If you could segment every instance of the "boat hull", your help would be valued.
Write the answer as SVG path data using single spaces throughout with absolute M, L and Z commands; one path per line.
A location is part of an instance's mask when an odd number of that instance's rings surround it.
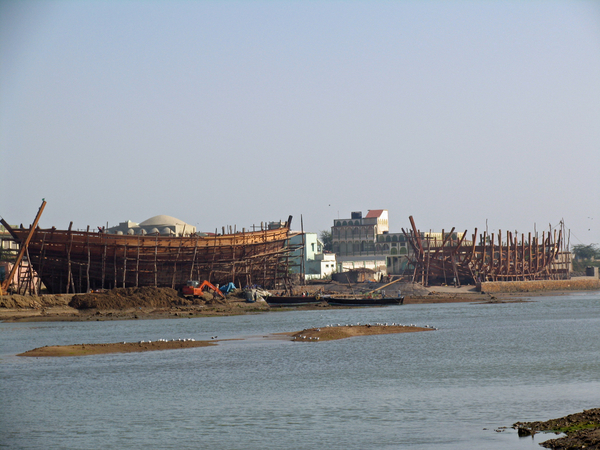
M 233 281 L 236 285 L 257 284 L 264 286 L 274 286 L 287 276 L 289 226 L 287 222 L 285 228 L 209 236 L 193 236 L 125 235 L 36 228 L 27 247 L 29 261 L 50 293 L 86 292 L 90 290 L 123 287 L 153 286 L 180 289 L 190 280 L 207 280 L 214 284 L 226 284 Z M 19 243 L 24 243 L 30 229 L 11 229 L 9 231 Z
M 380 306 L 399 305 L 403 304 L 404 297 L 390 298 L 376 298 L 371 299 L 367 298 L 333 298 L 326 299 L 328 303 L 333 306 Z
M 281 307 L 290 306 L 297 306 L 314 305 L 322 303 L 324 301 L 320 298 L 315 296 L 270 296 L 265 298 L 266 302 L 271 306 L 277 306 Z

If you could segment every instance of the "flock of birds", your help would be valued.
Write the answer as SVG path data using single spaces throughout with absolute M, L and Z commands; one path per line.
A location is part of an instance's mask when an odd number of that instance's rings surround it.
M 414 324 L 406 325 L 398 323 L 387 323 L 389 322 L 381 323 L 377 322 L 372 324 L 370 323 L 362 323 L 359 322 L 355 324 L 331 324 L 325 325 L 325 328 L 334 327 L 340 327 L 347 326 L 345 327 L 362 326 L 368 327 L 375 326 L 389 326 L 412 327 L 417 327 L 418 325 Z M 194 342 L 195 338 L 182 338 L 169 340 L 167 339 L 159 339 L 155 342 Z M 293 340 L 315 340 L 317 341 L 321 338 L 312 336 L 301 335 L 293 337 Z M 310 330 L 320 332 L 321 328 L 308 328 L 302 331 L 305 332 Z M 434 330 L 438 330 L 438 328 L 428 325 L 423 325 L 422 328 L 426 328 Z M 151 343 L 154 341 L 148 340 L 139 340 L 138 344 Z M 219 338 L 216 335 L 211 337 L 212 340 Z M 123 341 L 122 344 L 126 344 L 128 342 Z
M 366 327 L 379 326 L 387 327 L 385 326 L 408 327 L 420 327 L 415 324 L 406 325 L 398 323 L 387 323 L 389 322 L 381 323 L 377 322 L 372 324 L 370 323 L 363 323 L 363 325 L 359 322 L 355 324 L 329 324 L 324 326 L 324 328 L 337 327 L 345 327 L 362 326 Z M 308 336 L 303 334 L 296 336 L 294 336 L 292 340 L 319 340 L 319 337 Z M 309 331 L 313 331 L 320 332 L 322 328 L 306 328 L 301 333 Z M 430 325 L 424 325 L 420 328 L 425 328 L 433 330 L 439 330 L 435 327 Z
M 193 342 L 196 340 L 193 338 L 186 338 L 182 339 L 181 338 L 177 339 L 171 339 L 173 340 L 165 339 L 159 339 L 155 341 L 154 342 Z M 141 340 L 137 342 L 138 344 L 151 343 L 154 341 L 151 340 Z M 127 344 L 127 342 L 123 340 L 122 344 Z M 211 339 L 215 339 L 218 337 L 216 336 L 212 337 L 211 338 Z
M 349 327 L 356 326 L 364 326 L 368 327 L 375 326 L 389 326 L 412 327 L 420 327 L 415 324 L 406 325 L 398 323 L 387 323 L 389 322 L 381 323 L 377 322 L 372 324 L 368 323 L 345 324 L 345 325 L 339 323 L 335 324 L 326 325 L 325 327 L 341 327 L 345 326 Z M 428 325 L 423 325 L 422 328 L 427 328 L 437 330 L 438 328 Z

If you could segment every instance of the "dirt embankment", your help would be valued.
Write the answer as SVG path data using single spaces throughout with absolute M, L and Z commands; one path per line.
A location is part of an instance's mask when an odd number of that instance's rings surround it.
M 29 296 L 20 296 L 14 295 L 0 297 L 0 320 L 9 321 L 69 321 L 135 319 L 141 319 L 243 314 L 269 310 L 266 302 L 250 304 L 235 295 L 228 296 L 226 300 L 206 292 L 203 297 L 191 299 L 180 296 L 175 290 L 167 288 L 141 287 L 143 288 L 119 288 L 103 292 L 96 292 L 85 294 Z
M 200 298 L 191 300 L 181 297 L 176 290 L 167 288 L 141 287 L 139 288 L 119 288 L 104 292 L 81 294 L 74 295 L 68 305 L 79 310 L 93 309 L 104 310 L 134 308 L 168 308 L 174 306 L 180 306 L 197 304 L 198 305 L 206 303 Z
M 539 432 L 545 432 L 566 433 L 565 437 L 555 439 L 551 439 L 541 443 L 543 447 L 555 450 L 594 449 L 600 449 L 600 408 L 595 408 L 578 413 L 569 415 L 558 419 L 554 419 L 543 422 L 518 422 L 513 425 L 513 428 L 517 429 L 519 436 L 529 436 Z
M 179 317 L 191 317 L 256 313 L 270 311 L 269 305 L 265 302 L 246 303 L 242 293 L 228 295 L 225 300 L 206 291 L 203 297 L 191 299 L 180 296 L 178 292 L 169 288 L 140 287 L 142 288 L 119 288 L 107 291 L 77 294 L 30 296 L 13 295 L 0 297 L 0 321 L 73 321 L 96 320 L 139 319 Z M 496 303 L 522 301 L 521 291 L 510 292 L 521 282 L 497 283 L 502 285 L 499 293 L 477 292 L 474 287 L 462 286 L 458 288 L 444 287 L 434 287 L 426 288 L 414 283 L 396 283 L 387 287 L 382 283 L 359 283 L 353 284 L 330 282 L 321 282 L 308 285 L 296 286 L 292 294 L 306 293 L 310 294 L 354 296 L 372 295 L 376 297 L 383 292 L 387 297 L 397 296 L 399 290 L 405 297 L 403 304 L 447 303 L 453 302 Z M 554 295 L 557 291 L 538 291 L 530 290 L 527 296 L 540 295 Z M 309 309 L 328 307 L 326 303 L 316 306 L 303 306 L 295 309 Z M 572 285 L 567 289 L 584 289 L 580 283 L 571 281 Z M 554 288 L 559 289 L 559 285 L 553 284 Z M 383 291 L 377 289 L 383 287 Z
M 583 277 L 569 280 L 547 280 L 525 281 L 499 282 L 485 282 L 481 284 L 481 291 L 488 294 L 503 293 L 518 293 L 539 292 L 562 291 L 600 290 L 600 279 L 589 277 Z
M 65 294 L 63 295 L 45 295 L 41 296 L 23 295 L 8 295 L 0 296 L 0 308 L 15 309 L 40 309 L 52 307 L 67 307 L 73 295 L 71 294 Z

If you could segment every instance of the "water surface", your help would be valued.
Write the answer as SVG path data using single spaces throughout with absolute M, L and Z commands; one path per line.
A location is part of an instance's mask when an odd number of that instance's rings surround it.
M 97 322 L 0 323 L 0 447 L 31 449 L 163 448 L 260 449 L 268 448 L 413 449 L 539 449 L 539 443 L 553 434 L 519 439 L 513 429 L 503 429 L 516 421 L 545 420 L 600 406 L 600 296 L 597 292 L 536 299 L 528 303 L 476 304 L 464 303 L 396 306 L 392 307 L 281 312 L 258 315 L 208 318 Z M 182 338 L 209 339 L 217 334 L 220 339 L 240 338 L 211 347 L 170 351 L 57 358 L 22 358 L 14 355 L 38 346 Z M 263 338 L 267 334 L 329 324 L 392 322 L 439 327 L 438 331 L 360 337 L 330 342 L 297 343 Z

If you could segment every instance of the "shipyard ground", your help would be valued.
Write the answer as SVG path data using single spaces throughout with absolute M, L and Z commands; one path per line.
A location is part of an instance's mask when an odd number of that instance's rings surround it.
M 274 310 L 281 311 L 289 308 L 272 308 L 265 302 L 247 303 L 240 296 L 229 295 L 226 300 L 208 294 L 203 298 L 191 300 L 182 298 L 176 291 L 166 288 L 129 288 L 113 290 L 103 293 L 30 296 L 16 295 L 0 296 L 0 321 L 8 322 L 27 321 L 86 321 L 184 318 L 265 313 Z M 455 302 L 469 302 L 478 304 L 529 301 L 534 297 L 544 295 L 568 295 L 582 285 L 582 290 L 590 288 L 590 279 L 585 276 L 583 280 L 570 280 L 568 286 L 557 282 L 543 290 L 519 292 L 503 292 L 486 293 L 478 292 L 474 286 L 438 286 L 426 288 L 419 285 L 406 283 L 394 285 L 387 292 L 387 296 L 395 296 L 399 288 L 405 297 L 404 304 L 448 303 Z M 352 295 L 367 292 L 382 286 L 375 283 L 342 284 L 330 282 L 323 282 L 295 288 L 297 292 Z M 324 303 L 314 306 L 293 307 L 295 309 L 339 308 Z

